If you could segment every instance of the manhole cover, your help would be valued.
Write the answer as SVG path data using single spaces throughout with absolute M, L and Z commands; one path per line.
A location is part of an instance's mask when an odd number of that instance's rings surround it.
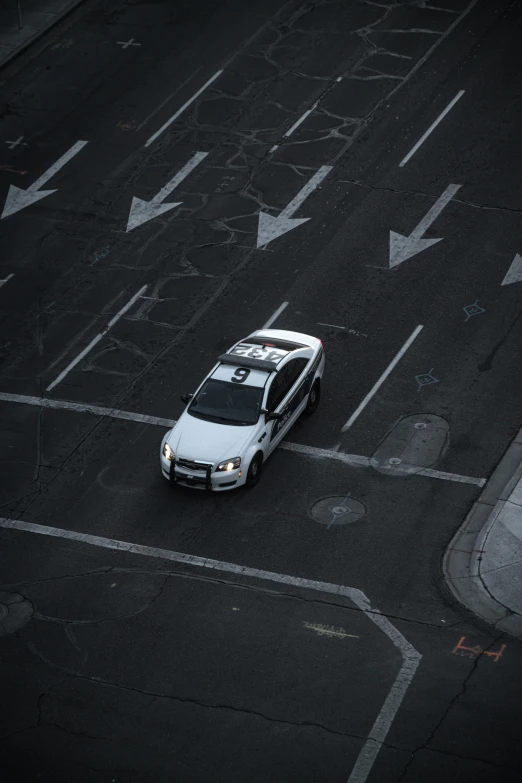
M 33 608 L 31 602 L 20 594 L 0 591 L 0 636 L 15 632 L 25 625 L 29 620 L 33 613 Z
M 315 520 L 329 527 L 333 525 L 343 525 L 355 522 L 364 516 L 365 512 L 365 508 L 362 503 L 349 496 L 332 496 L 320 499 L 312 506 L 311 513 Z

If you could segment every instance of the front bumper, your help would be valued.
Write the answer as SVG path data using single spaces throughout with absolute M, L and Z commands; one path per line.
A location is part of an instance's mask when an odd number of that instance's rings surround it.
M 212 472 L 213 465 L 201 463 L 188 467 L 177 460 L 168 460 L 161 454 L 160 458 L 162 474 L 165 479 L 169 480 L 172 485 L 180 485 L 208 491 L 224 491 L 232 489 L 244 483 L 241 468 L 231 471 Z

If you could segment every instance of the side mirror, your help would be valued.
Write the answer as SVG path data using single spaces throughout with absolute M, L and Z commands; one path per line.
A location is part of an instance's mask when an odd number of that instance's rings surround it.
M 195 395 L 191 394 L 182 394 L 180 398 L 183 403 L 188 404 L 193 397 Z
M 274 412 L 267 412 L 266 417 L 266 421 L 282 419 L 282 413 L 273 411 Z

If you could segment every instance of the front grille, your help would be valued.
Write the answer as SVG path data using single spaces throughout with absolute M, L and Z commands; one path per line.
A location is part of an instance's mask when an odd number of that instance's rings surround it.
M 201 472 L 205 473 L 209 466 L 211 468 L 213 463 L 201 462 L 182 458 L 178 458 L 176 462 L 178 466 L 187 470 L 195 472 Z

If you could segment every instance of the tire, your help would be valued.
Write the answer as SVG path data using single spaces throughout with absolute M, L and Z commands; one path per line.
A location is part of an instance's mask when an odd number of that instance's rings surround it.
M 253 458 L 251 462 L 249 467 L 245 484 L 249 489 L 255 486 L 259 481 L 262 470 L 263 458 L 262 453 L 258 452 Z
M 320 380 L 316 379 L 310 391 L 306 407 L 304 411 L 305 415 L 312 415 L 316 411 L 319 404 L 321 393 L 321 387 Z

